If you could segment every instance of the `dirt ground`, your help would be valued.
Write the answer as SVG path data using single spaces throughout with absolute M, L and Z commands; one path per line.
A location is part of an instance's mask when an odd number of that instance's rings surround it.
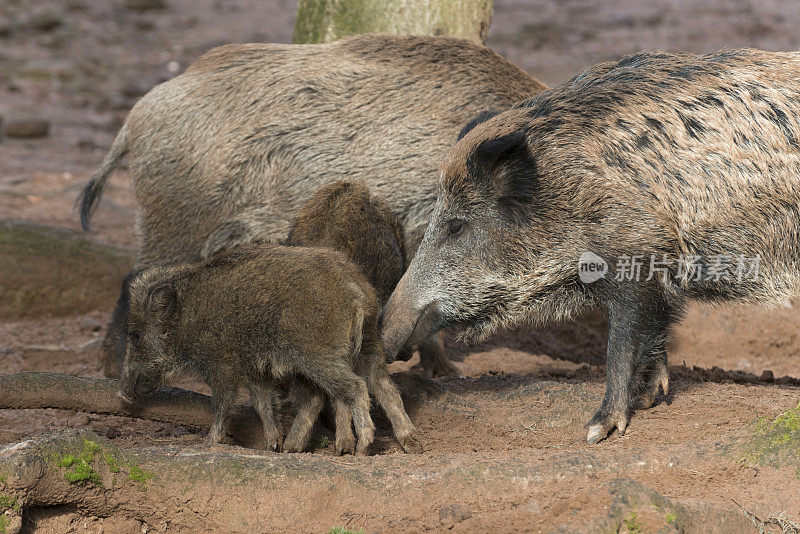
M 237 447 L 207 447 L 203 430 L 129 418 L 52 410 L 0 410 L 0 460 L 10 457 L 32 437 L 57 430 L 70 439 L 87 431 L 106 447 L 119 447 L 156 473 L 146 490 L 125 495 L 129 502 L 150 502 L 146 515 L 132 505 L 97 509 L 92 498 L 114 500 L 105 477 L 107 492 L 88 488 L 77 505 L 32 505 L 24 511 L 23 530 L 41 532 L 258 531 L 325 532 L 336 525 L 367 532 L 427 531 L 558 532 L 757 532 L 742 508 L 764 518 L 775 513 L 800 523 L 800 302 L 775 309 L 693 307 L 678 330 L 670 350 L 672 389 L 654 408 L 636 413 L 626 434 L 587 447 L 583 425 L 600 402 L 604 386 L 605 318 L 597 311 L 574 322 L 500 333 L 491 342 L 467 347 L 448 340 L 448 351 L 465 376 L 430 380 L 419 377 L 414 361 L 392 364 L 426 452 L 414 458 L 401 453 L 381 417 L 373 458 L 333 457 L 328 432 L 321 429 L 315 452 L 301 455 L 266 454 Z M 127 110 L 148 88 L 178 73 L 206 49 L 228 42 L 289 42 L 296 3 L 288 0 L 171 0 L 159 1 L 0 0 L 0 114 L 4 121 L 33 118 L 50 121 L 49 136 L 35 139 L 0 138 L 0 221 L 24 221 L 76 232 L 80 229 L 73 207 L 77 194 L 101 160 Z M 588 65 L 643 49 L 705 51 L 744 46 L 778 50 L 800 49 L 800 2 L 780 1 L 497 0 L 489 46 L 549 85 L 557 84 Z M 56 306 L 0 318 L 0 373 L 39 370 L 99 377 L 98 350 L 113 303 L 112 295 L 79 308 Z M 87 240 L 119 249 L 123 258 L 131 257 L 138 241 L 134 231 L 135 207 L 124 167 L 111 180 Z M 179 483 L 200 459 L 237 459 L 239 476 L 213 477 L 212 460 L 205 464 L 210 476 L 192 481 L 191 492 Z M 156 471 L 164 457 L 182 458 L 180 475 Z M 29 267 L 5 267 L 0 257 L 0 288 Z M 98 294 L 114 295 L 115 284 L 97 275 Z M 50 256 L 29 268 L 50 272 Z M 0 490 L 0 533 L 4 526 Z M 189 380 L 181 385 L 206 390 Z

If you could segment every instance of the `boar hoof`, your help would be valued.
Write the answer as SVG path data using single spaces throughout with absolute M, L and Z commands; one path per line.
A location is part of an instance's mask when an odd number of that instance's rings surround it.
M 649 378 L 645 390 L 635 399 L 631 405 L 632 409 L 647 409 L 653 406 L 658 396 L 660 390 L 662 390 L 665 396 L 669 394 L 669 374 L 666 364 L 662 364 L 655 369 Z
M 343 438 L 337 438 L 335 441 L 335 450 L 337 455 L 351 454 L 355 454 L 356 450 L 356 442 L 355 438 L 352 434 Z
M 416 436 L 412 434 L 404 438 L 399 440 L 400 444 L 402 448 L 405 453 L 414 454 L 420 454 L 424 452 L 423 448 Z
M 448 376 L 454 376 L 463 377 L 464 375 L 461 370 L 446 357 L 444 357 L 431 361 L 422 358 L 422 366 L 424 374 L 427 378 L 434 378 Z
M 619 435 L 623 436 L 627 427 L 628 421 L 628 417 L 626 413 L 613 412 L 603 415 L 604 411 L 602 409 L 588 422 L 587 444 L 595 444 L 604 439 L 616 428 Z

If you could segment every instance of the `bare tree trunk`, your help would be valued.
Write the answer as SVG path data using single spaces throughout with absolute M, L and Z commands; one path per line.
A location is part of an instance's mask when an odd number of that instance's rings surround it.
M 448 36 L 465 38 L 486 43 L 493 14 L 493 0 L 300 0 L 294 28 L 293 41 L 297 43 L 310 43 L 331 42 L 346 36 L 367 33 Z

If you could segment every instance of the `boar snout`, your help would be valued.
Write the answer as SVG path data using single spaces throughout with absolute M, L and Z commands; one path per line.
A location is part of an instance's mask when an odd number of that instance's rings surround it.
M 437 301 L 431 302 L 421 308 L 405 305 L 404 300 L 396 291 L 392 296 L 384 309 L 382 325 L 382 336 L 387 361 L 389 362 L 399 359 L 405 361 L 409 359 L 413 351 L 414 346 L 436 332 L 441 328 L 441 318 Z
M 122 402 L 129 406 L 136 404 L 135 381 L 130 379 L 126 377 L 120 381 L 120 388 L 116 395 L 120 398 Z
M 125 403 L 129 405 L 133 405 L 138 404 L 141 397 L 152 394 L 158 387 L 157 383 L 141 376 L 127 376 L 122 379 L 121 383 L 121 387 L 117 394 L 120 399 Z
M 134 405 L 135 403 L 134 399 L 125 391 L 121 389 L 117 392 L 117 396 L 124 404 L 129 405 Z

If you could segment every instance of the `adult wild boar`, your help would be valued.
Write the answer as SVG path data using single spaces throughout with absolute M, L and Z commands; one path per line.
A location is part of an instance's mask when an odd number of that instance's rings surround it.
M 133 188 L 139 208 L 138 224 L 142 240 L 135 268 L 209 257 L 216 250 L 257 239 L 283 239 L 296 212 L 319 186 L 341 179 L 363 180 L 400 218 L 406 230 L 408 254 L 415 252 L 434 204 L 438 161 L 454 142 L 460 127 L 481 111 L 506 109 L 546 87 L 488 49 L 466 40 L 447 38 L 364 35 L 329 44 L 307 45 L 246 44 L 219 47 L 206 53 L 181 75 L 154 88 L 133 107 L 105 159 L 79 199 L 82 223 L 86 228 L 110 174 L 127 153 Z M 107 374 L 116 375 L 124 350 L 125 292 L 124 288 L 103 347 Z M 456 372 L 445 357 L 440 338 L 424 347 L 423 364 L 431 374 Z
M 665 340 L 688 299 L 776 303 L 797 295 L 800 278 L 797 263 L 800 241 L 800 54 L 734 50 L 705 55 L 643 53 L 593 67 L 564 84 L 475 126 L 449 152 L 444 161 L 436 206 L 420 247 L 385 308 L 383 334 L 388 352 L 448 325 L 464 325 L 467 338 L 483 338 L 501 326 L 569 317 L 587 305 L 603 305 L 608 315 L 607 389 L 599 410 L 589 422 L 588 443 L 596 443 L 615 429 L 624 434 L 632 409 L 652 406 L 660 386 L 667 392 L 668 380 Z

